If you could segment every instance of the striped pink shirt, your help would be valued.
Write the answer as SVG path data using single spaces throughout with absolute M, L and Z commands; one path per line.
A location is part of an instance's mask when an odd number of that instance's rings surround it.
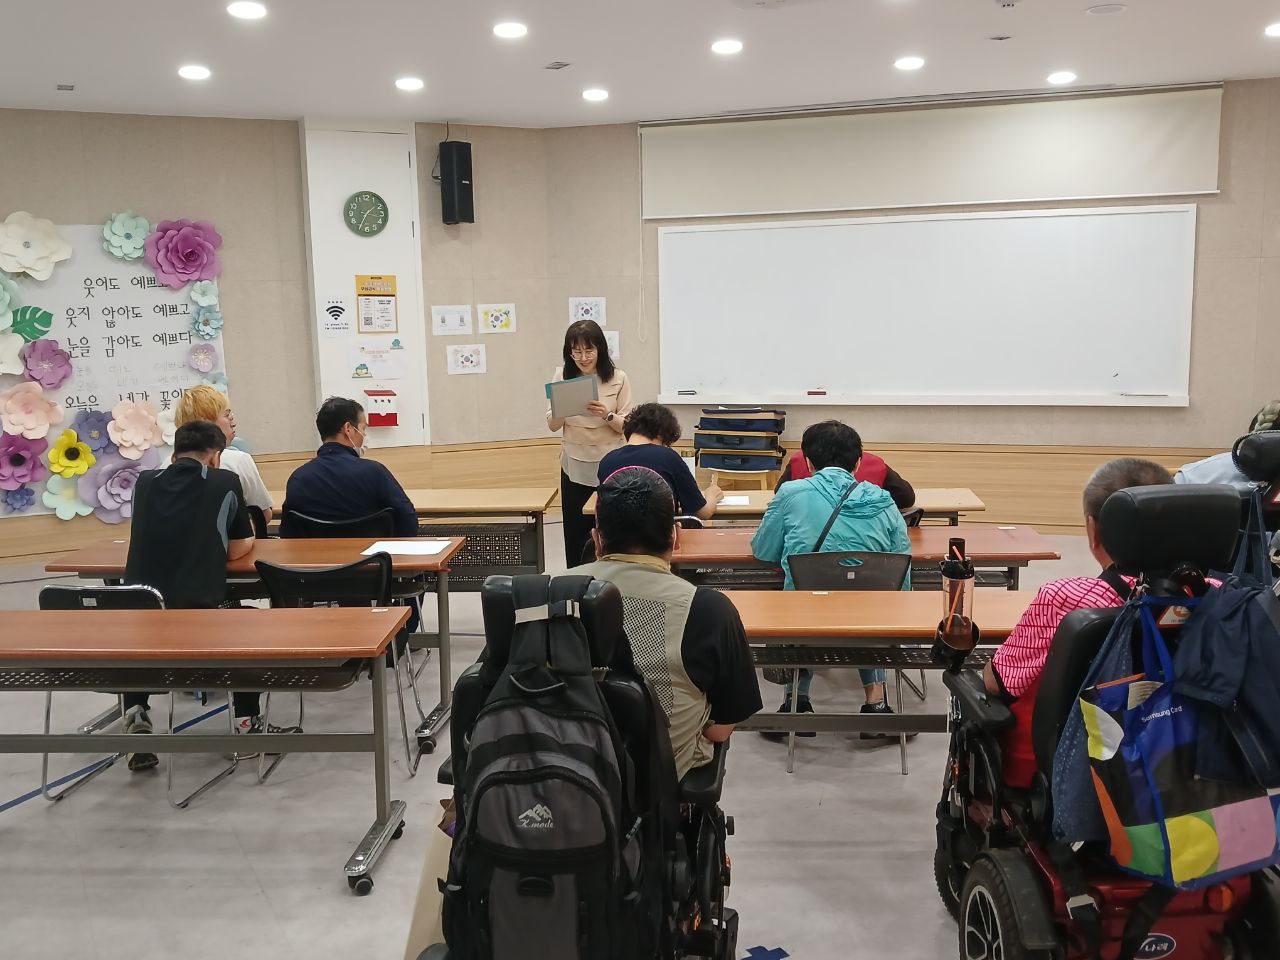
M 1053 581 L 1042 586 L 1014 629 L 995 654 L 992 665 L 1008 693 L 1015 697 L 1022 696 L 1033 686 L 1042 673 L 1053 637 L 1062 619 L 1068 614 L 1080 609 L 1117 607 L 1124 602 L 1110 585 L 1099 579 L 1080 577 Z M 1131 584 L 1134 578 L 1124 577 Z

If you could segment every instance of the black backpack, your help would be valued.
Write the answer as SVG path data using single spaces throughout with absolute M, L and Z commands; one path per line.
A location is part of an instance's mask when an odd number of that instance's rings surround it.
M 621 960 L 654 956 L 661 908 L 643 874 L 642 817 L 633 798 L 634 782 L 630 762 L 593 673 L 588 639 L 577 606 L 592 578 L 525 576 L 513 578 L 516 625 L 507 662 L 476 718 L 456 788 L 457 824 L 444 891 L 443 926 L 451 957 L 463 960 L 511 960 L 536 957 Z

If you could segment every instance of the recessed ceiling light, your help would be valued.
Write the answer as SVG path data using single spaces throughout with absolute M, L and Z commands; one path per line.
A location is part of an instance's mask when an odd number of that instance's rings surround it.
M 741 52 L 743 48 L 743 44 L 740 40 L 727 38 L 715 41 L 711 46 L 711 50 L 715 53 L 721 55 L 732 55 Z
M 1056 85 L 1064 85 L 1074 83 L 1077 79 L 1077 75 L 1073 72 L 1064 70 L 1051 73 L 1046 79 L 1049 84 Z
M 1106 15 L 1125 13 L 1128 7 L 1123 3 L 1105 3 L 1097 5 L 1088 8 L 1086 12 L 1091 15 Z
M 395 86 L 402 91 L 412 92 L 422 90 L 424 86 L 424 82 L 421 78 L 410 76 L 406 76 L 400 78 L 395 81 Z
M 1267 26 L 1264 31 L 1265 35 L 1269 37 L 1280 37 L 1280 22 L 1274 23 Z
M 917 70 L 923 67 L 925 63 L 924 58 L 919 56 L 911 55 L 898 58 L 894 63 L 895 68 L 904 71 L 912 71 Z
M 601 88 L 588 88 L 583 91 L 582 96 L 585 100 L 592 102 L 599 102 L 607 100 L 609 96 L 608 90 Z
M 516 39 L 524 37 L 528 33 L 528 29 L 525 24 L 517 22 L 505 22 L 494 25 L 493 31 L 496 36 L 506 39 Z
M 268 12 L 265 5 L 255 0 L 236 0 L 227 6 L 227 11 L 231 16 L 242 19 L 254 20 L 264 18 Z
M 185 79 L 192 80 L 203 80 L 208 79 L 211 75 L 210 69 L 202 65 L 189 64 L 180 67 L 178 71 L 179 76 Z

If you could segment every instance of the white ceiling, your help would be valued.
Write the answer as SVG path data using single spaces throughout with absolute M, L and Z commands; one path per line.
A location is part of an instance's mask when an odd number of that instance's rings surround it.
M 1280 75 L 1280 40 L 1263 37 L 1263 26 L 1280 19 L 1280 0 L 1127 0 L 1127 12 L 1099 17 L 1085 12 L 1100 0 L 1019 0 L 1008 10 L 997 0 L 265 0 L 270 14 L 259 22 L 236 21 L 225 13 L 226 0 L 0 0 L 0 106 L 159 114 L 281 118 L 320 117 L 452 121 L 523 126 L 556 126 L 676 118 L 809 105 L 958 93 L 1046 88 L 1044 77 L 1053 70 L 1072 69 L 1084 87 L 1170 83 Z M 529 24 L 524 40 L 504 41 L 492 36 L 492 24 L 509 18 Z M 720 37 L 736 37 L 746 44 L 738 56 L 718 57 L 707 48 Z M 197 84 L 175 76 L 183 63 L 206 64 L 213 78 Z M 907 53 L 927 57 L 925 69 L 910 74 L 894 70 L 892 60 Z M 424 78 L 426 89 L 413 95 L 397 91 L 392 81 L 408 73 Z M 583 102 L 582 89 L 602 85 L 612 94 L 605 104 Z M 542 68 L 556 59 L 573 65 L 556 73 Z M 75 83 L 72 93 L 56 92 L 58 83 Z

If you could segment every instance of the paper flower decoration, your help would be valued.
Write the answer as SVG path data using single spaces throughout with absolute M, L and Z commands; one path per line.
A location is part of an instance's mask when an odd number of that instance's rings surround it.
M 164 445 L 171 446 L 174 444 L 176 432 L 176 410 L 171 407 L 160 412 L 157 417 L 157 421 L 160 428 L 162 438 Z
M 217 250 L 223 241 L 210 222 L 183 220 L 161 221 L 145 240 L 145 258 L 161 282 L 176 290 L 193 281 L 214 279 L 221 273 Z
M 43 505 L 54 512 L 60 520 L 69 521 L 78 516 L 87 516 L 95 511 L 93 506 L 84 502 L 79 495 L 76 481 L 54 476 L 49 478 L 41 498 Z
M 192 284 L 190 291 L 190 298 L 197 306 L 208 307 L 218 306 L 220 293 L 217 280 L 202 280 Z
M 10 273 L 25 273 L 35 279 L 43 281 L 49 279 L 57 262 L 68 259 L 72 252 L 71 246 L 58 234 L 55 225 L 49 220 L 34 217 L 24 210 L 10 214 L 0 225 L 0 268 Z
M 24 512 L 31 506 L 35 499 L 35 491 L 25 486 L 20 486 L 16 489 L 4 491 L 0 501 L 3 505 L 6 513 L 19 513 Z
M 210 374 L 205 377 L 203 381 L 205 384 L 213 387 L 224 394 L 228 394 L 228 382 L 225 373 L 219 371 Z
M 211 373 L 218 365 L 219 357 L 216 349 L 212 344 L 204 343 L 198 343 L 191 347 L 188 357 L 188 365 L 194 370 L 203 374 Z
M 46 436 L 52 426 L 62 423 L 64 416 L 62 405 L 44 398 L 43 389 L 38 383 L 24 382 L 0 392 L 0 426 L 6 434 L 20 435 L 28 439 L 40 439 Z
M 134 260 L 142 256 L 145 249 L 145 242 L 150 230 L 150 225 L 145 217 L 137 216 L 131 211 L 114 214 L 107 219 L 103 229 L 103 249 L 109 254 L 123 260 Z
M 79 440 L 87 445 L 92 452 L 97 456 L 115 449 L 115 445 L 111 442 L 108 432 L 109 414 L 96 410 L 82 409 L 76 415 L 70 427 L 75 431 Z
M 48 474 L 48 470 L 40 458 L 47 448 L 47 442 L 42 439 L 29 439 L 15 435 L 3 434 L 0 438 L 0 490 L 12 491 L 25 484 L 41 482 Z
M 204 339 L 212 339 L 218 336 L 224 324 L 222 315 L 216 307 L 197 307 L 193 315 L 192 327 L 195 334 Z
M 39 339 L 29 343 L 22 351 L 26 378 L 39 384 L 46 389 L 53 390 L 63 384 L 72 375 L 72 369 L 69 352 L 61 349 L 57 340 Z
M 63 431 L 51 449 L 49 455 L 49 469 L 55 474 L 68 479 L 82 475 L 95 464 L 96 458 L 89 446 L 80 441 L 74 429 L 68 429 Z
M 7 331 L 0 331 L 0 374 L 21 375 L 26 368 L 21 354 L 26 341 L 17 334 Z
M 80 499 L 91 506 L 96 516 L 105 523 L 119 523 L 131 517 L 134 490 L 140 473 L 145 470 L 155 469 L 159 464 L 159 453 L 152 449 L 147 451 L 137 460 L 124 459 L 120 454 L 108 454 L 78 480 L 77 487 Z
M 108 434 L 112 442 L 116 444 L 120 456 L 129 460 L 139 460 L 150 447 L 162 445 L 163 439 L 154 406 L 148 402 L 137 403 L 124 401 L 113 407 L 111 421 L 108 425 Z
M 0 272 L 0 330 L 7 330 L 12 325 L 12 311 L 21 305 L 20 289 L 14 280 L 6 274 Z

